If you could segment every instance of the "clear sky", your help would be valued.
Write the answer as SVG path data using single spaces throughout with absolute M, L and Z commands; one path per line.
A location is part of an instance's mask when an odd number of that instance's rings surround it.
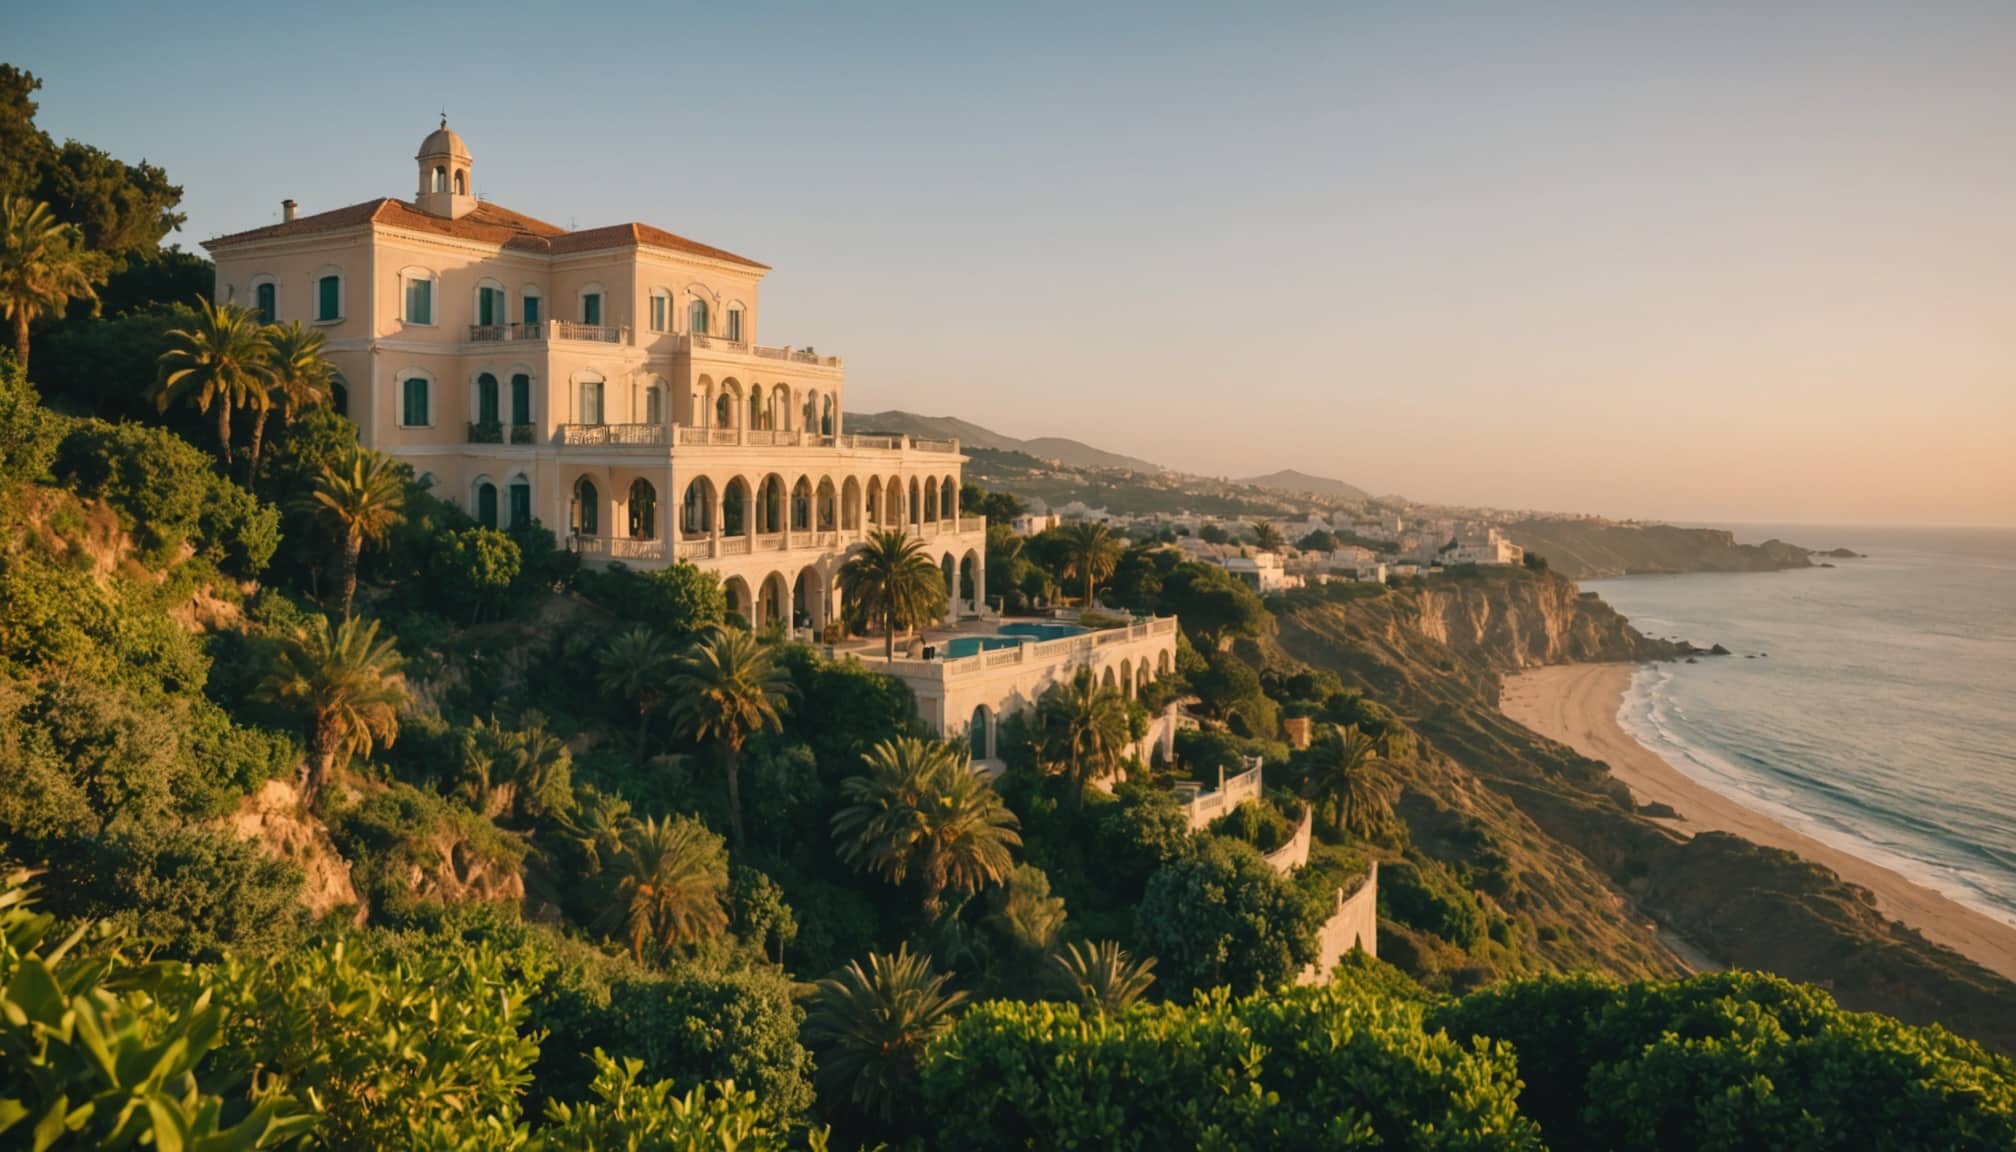
M 517 4 L 445 5 L 8 4 L 0 16 L 0 56 L 41 75 L 44 127 L 163 165 L 186 188 L 187 242 L 275 220 L 286 196 L 311 212 L 380 195 L 411 195 L 413 152 L 443 106 L 472 149 L 479 192 L 564 226 L 642 219 L 770 263 L 761 337 L 845 355 L 853 411 L 896 407 L 968 418 L 1014 435 L 1064 434 L 1189 470 L 1240 476 L 1290 466 L 1417 498 L 1683 519 L 2016 523 L 2016 5 L 2001 3 L 1189 5 Z

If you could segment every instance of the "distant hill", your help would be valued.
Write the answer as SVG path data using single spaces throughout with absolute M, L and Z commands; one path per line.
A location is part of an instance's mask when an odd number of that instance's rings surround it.
M 1025 440 L 1004 435 L 958 418 L 926 416 L 899 410 L 848 415 L 848 430 L 866 433 L 901 434 L 929 438 L 957 438 L 963 446 L 1024 453 L 1042 460 L 1056 460 L 1070 467 L 1085 468 L 1117 468 L 1150 473 L 1163 472 L 1163 467 L 1148 461 L 1092 447 L 1074 439 L 1059 437 L 1041 437 Z
M 1311 475 L 1290 468 L 1268 474 L 1236 481 L 1246 485 L 1299 495 L 1306 494 L 1347 503 L 1361 503 L 1371 500 L 1371 494 L 1351 484 L 1330 478 Z
M 1811 567 L 1808 549 L 1773 539 L 1759 545 L 1737 544 L 1731 531 L 1689 528 L 1658 524 L 1620 524 L 1601 521 L 1533 519 L 1505 525 L 1506 536 L 1528 552 L 1544 556 L 1555 571 L 1577 580 L 1636 574 L 1699 572 L 1749 572 Z

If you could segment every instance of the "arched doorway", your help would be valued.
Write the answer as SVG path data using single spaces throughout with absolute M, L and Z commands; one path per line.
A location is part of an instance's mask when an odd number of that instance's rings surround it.
M 830 478 L 822 478 L 816 490 L 814 501 L 814 527 L 821 532 L 832 532 L 838 527 L 838 496 Z
M 680 527 L 681 537 L 687 539 L 711 537 L 714 525 L 715 491 L 711 480 L 703 476 L 695 478 L 687 483 L 682 501 Z
M 722 506 L 722 535 L 733 537 L 745 536 L 750 533 L 751 517 L 751 496 L 748 481 L 736 476 L 727 483 Z
M 574 535 L 591 536 L 599 535 L 599 493 L 595 484 L 586 476 L 580 476 L 574 484 L 570 509 L 570 528 Z
M 773 474 L 764 479 L 757 499 L 755 531 L 760 535 L 777 533 L 784 529 L 785 499 L 784 484 L 780 476 Z
M 742 577 L 736 576 L 723 581 L 725 604 L 727 612 L 753 624 L 751 591 L 747 583 Z
M 975 706 L 971 716 L 968 733 L 971 759 L 977 761 L 989 760 L 993 758 L 993 733 L 991 729 L 991 716 L 985 705 Z
M 813 489 L 809 478 L 801 476 L 793 487 L 790 508 L 790 528 L 795 531 L 811 531 L 813 515 Z
M 956 560 L 948 551 L 943 558 L 940 566 L 943 580 L 946 600 L 946 620 L 956 620 L 960 615 L 957 599 L 958 585 Z
M 628 497 L 628 535 L 634 539 L 649 540 L 656 539 L 656 489 L 647 479 L 637 478 L 630 486 Z
M 954 480 L 948 476 L 942 480 L 940 500 L 941 518 L 956 524 L 959 515 L 958 500 L 958 490 Z
M 485 372 L 477 376 L 476 387 L 477 395 L 475 423 L 487 428 L 501 424 L 499 382 L 493 374 Z
M 816 567 L 809 565 L 801 569 L 793 583 L 792 595 L 793 627 L 823 628 L 828 618 L 825 579 Z
M 786 608 L 790 601 L 790 591 L 783 574 L 774 572 L 762 583 L 756 617 L 751 622 L 758 628 L 765 628 L 785 619 Z
M 840 525 L 843 531 L 857 531 L 862 525 L 862 489 L 857 479 L 850 476 L 845 479 L 842 486 L 840 500 L 841 516 Z
M 497 487 L 491 480 L 486 477 L 478 480 L 475 485 L 473 502 L 477 521 L 482 527 L 496 529 L 499 525 L 499 495 Z

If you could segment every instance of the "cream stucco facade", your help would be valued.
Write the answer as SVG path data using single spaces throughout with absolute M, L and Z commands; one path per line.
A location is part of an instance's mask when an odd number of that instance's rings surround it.
M 471 154 L 444 121 L 415 155 L 418 182 L 412 200 L 386 198 L 301 217 L 287 201 L 282 223 L 221 237 L 204 245 L 216 261 L 216 297 L 320 329 L 343 383 L 338 399 L 367 444 L 407 462 L 443 495 L 500 529 L 529 518 L 544 523 L 588 560 L 655 567 L 686 559 L 721 576 L 735 608 L 760 627 L 782 618 L 820 627 L 835 615 L 838 568 L 849 548 L 876 527 L 900 527 L 921 538 L 948 578 L 956 614 L 974 613 L 984 592 L 984 521 L 957 514 L 963 458 L 955 441 L 853 435 L 845 430 L 845 370 L 840 358 L 758 341 L 763 264 L 641 223 L 568 231 L 479 199 Z

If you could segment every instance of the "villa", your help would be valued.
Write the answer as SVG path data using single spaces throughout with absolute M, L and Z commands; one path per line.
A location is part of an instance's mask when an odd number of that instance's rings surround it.
M 326 333 L 328 357 L 340 372 L 336 404 L 359 426 L 362 442 L 408 463 L 437 491 L 495 529 L 542 521 L 592 564 L 615 560 L 646 569 L 686 560 L 721 577 L 733 608 L 759 628 L 778 621 L 819 629 L 839 616 L 838 570 L 849 549 L 874 529 L 899 528 L 923 540 L 946 577 L 954 617 L 979 614 L 984 593 L 985 520 L 958 514 L 963 457 L 956 441 L 847 434 L 843 361 L 808 348 L 759 344 L 761 263 L 643 223 L 567 230 L 477 198 L 470 151 L 445 120 L 419 146 L 414 199 L 380 198 L 305 216 L 284 200 L 281 222 L 217 238 L 204 245 L 216 262 L 215 298 L 256 309 L 266 322 L 298 321 Z

